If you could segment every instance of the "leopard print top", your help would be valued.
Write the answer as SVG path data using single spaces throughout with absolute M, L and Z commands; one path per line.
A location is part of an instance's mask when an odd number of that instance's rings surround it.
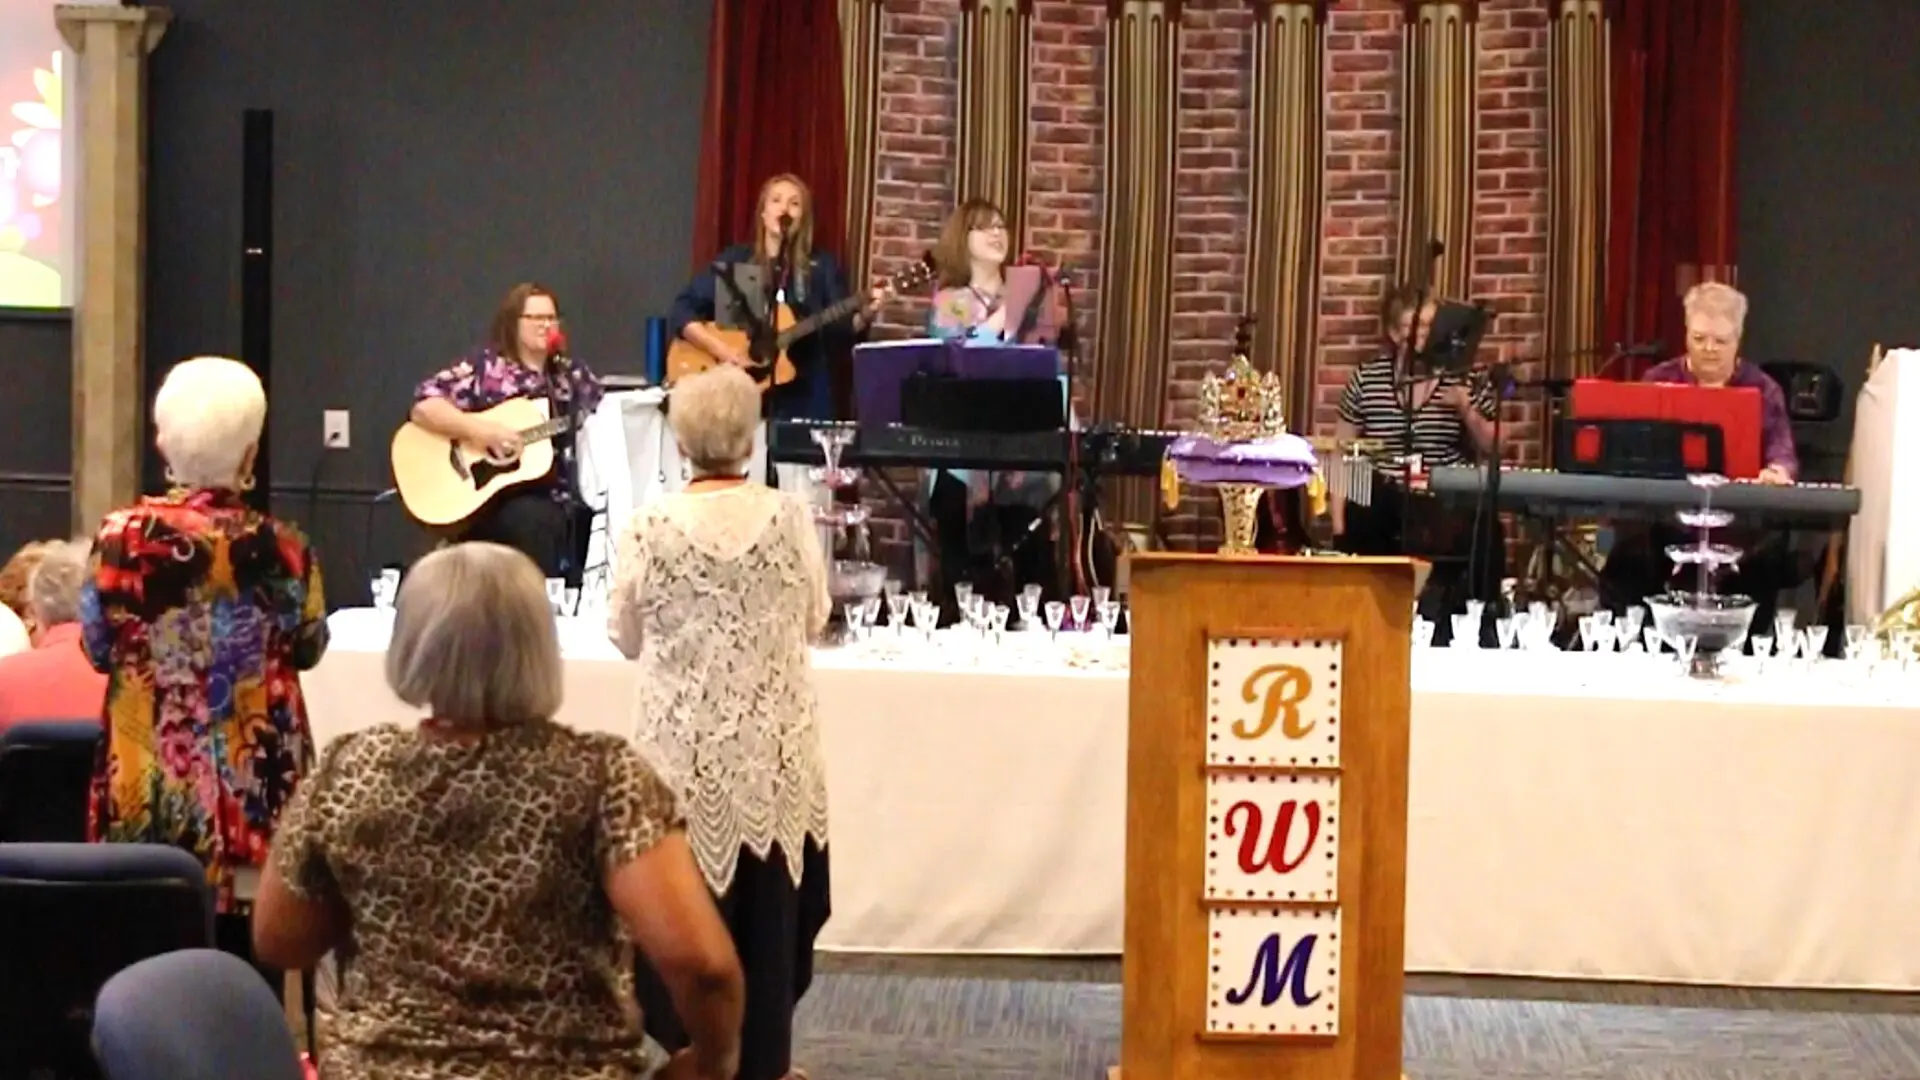
M 670 791 L 627 743 L 615 736 L 582 733 L 545 721 L 497 729 L 475 744 L 433 739 L 408 726 L 382 725 L 336 739 L 288 807 L 277 829 L 271 858 L 283 879 L 302 898 L 335 902 L 350 916 L 350 942 L 342 951 L 338 1000 L 321 1018 L 322 1074 L 330 1080 L 529 1080 L 638 1077 L 646 1068 L 625 933 L 602 888 L 604 871 L 636 858 L 682 824 Z

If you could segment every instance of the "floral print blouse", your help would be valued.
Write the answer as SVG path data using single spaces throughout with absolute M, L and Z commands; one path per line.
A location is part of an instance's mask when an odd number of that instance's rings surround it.
M 562 414 L 574 401 L 581 424 L 595 412 L 605 393 L 600 379 L 586 365 L 571 359 L 563 374 L 550 384 L 548 375 L 487 347 L 423 380 L 415 390 L 415 401 L 437 398 L 447 400 L 463 412 L 481 412 L 516 396 L 548 400 L 554 417 Z M 555 438 L 555 447 L 563 454 L 571 452 L 573 443 L 571 433 Z M 564 484 L 551 484 L 553 497 L 563 500 L 569 498 Z
M 235 871 L 262 866 L 274 824 L 311 759 L 311 741 L 297 673 L 317 663 L 329 642 L 320 568 L 305 538 L 296 529 L 250 509 L 233 491 L 181 490 L 108 515 L 97 537 L 81 605 L 84 649 L 94 667 L 108 675 L 103 737 L 94 776 L 88 831 L 95 841 L 168 843 L 200 858 L 222 913 L 236 912 Z
M 673 795 L 632 746 L 619 736 L 577 732 L 547 720 L 494 728 L 479 742 L 434 738 L 411 726 L 379 725 L 333 741 L 287 811 L 274 842 L 274 866 L 293 893 L 345 913 L 350 937 L 341 947 L 341 992 L 322 1014 L 322 1074 L 332 1080 L 607 1080 L 640 1077 L 646 1067 L 629 944 L 604 889 L 605 878 L 684 826 Z

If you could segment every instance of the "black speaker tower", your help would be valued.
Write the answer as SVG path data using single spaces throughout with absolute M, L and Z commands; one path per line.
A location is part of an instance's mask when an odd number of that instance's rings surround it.
M 256 373 L 271 403 L 254 464 L 255 487 L 246 495 L 250 504 L 262 513 L 268 512 L 271 481 L 270 435 L 273 425 L 271 378 L 271 281 L 273 220 L 273 111 L 249 108 L 243 115 L 242 237 L 240 360 Z

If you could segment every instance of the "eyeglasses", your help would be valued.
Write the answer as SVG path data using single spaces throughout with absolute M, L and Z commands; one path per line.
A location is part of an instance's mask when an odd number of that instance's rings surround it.
M 522 314 L 521 320 L 543 324 L 557 324 L 561 321 L 559 315 L 535 314 Z
M 1008 229 L 1005 222 L 1001 221 L 994 222 L 974 227 L 973 231 L 989 233 L 1004 232 Z

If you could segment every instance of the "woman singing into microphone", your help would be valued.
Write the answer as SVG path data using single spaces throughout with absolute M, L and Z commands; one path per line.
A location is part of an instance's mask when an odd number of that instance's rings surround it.
M 796 176 L 782 173 L 764 182 L 757 197 L 757 236 L 754 242 L 729 247 L 691 280 L 674 303 L 668 322 L 668 334 L 685 339 L 720 361 L 748 368 L 752 362 L 704 325 L 715 320 L 717 308 L 735 303 L 729 289 L 719 281 L 715 267 L 750 264 L 759 268 L 762 283 L 772 279 L 785 242 L 786 279 L 776 284 L 779 297 L 799 319 L 837 303 L 849 294 L 844 275 L 834 255 L 814 249 L 812 198 L 807 186 Z M 792 381 L 767 391 L 767 410 L 773 419 L 833 419 L 834 409 L 828 359 L 846 349 L 867 330 L 886 293 L 875 286 L 868 307 L 854 316 L 850 329 L 846 324 L 823 327 L 820 332 L 794 341 L 786 352 L 796 372 Z
M 515 397 L 545 398 L 553 415 L 591 416 L 605 392 L 599 379 L 587 366 L 571 358 L 556 364 L 550 342 L 556 340 L 561 318 L 554 293 L 536 283 L 522 283 L 510 289 L 494 316 L 486 346 L 425 380 L 416 388 L 412 422 L 438 434 L 484 448 L 497 459 L 517 457 L 521 443 L 515 431 L 472 415 Z M 509 488 L 465 524 L 457 539 L 498 542 L 527 554 L 549 578 L 560 577 L 578 588 L 585 557 L 592 515 L 574 488 L 572 432 L 555 437 L 555 470 L 545 481 Z

